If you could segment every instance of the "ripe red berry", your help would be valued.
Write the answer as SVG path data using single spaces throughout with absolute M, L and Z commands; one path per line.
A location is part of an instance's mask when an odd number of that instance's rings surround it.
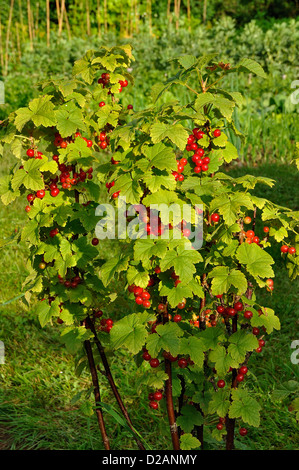
M 99 103 L 99 107 L 101 107 L 105 106 L 105 101 L 104 103 L 103 101 Z
M 103 315 L 103 311 L 102 310 L 98 310 L 94 312 L 94 318 L 99 318 Z
M 145 351 L 142 356 L 145 361 L 150 361 L 151 359 L 151 358 L 150 354 L 146 351 Z
M 27 201 L 30 202 L 34 200 L 35 198 L 36 197 L 32 194 L 28 194 L 27 197 Z
M 288 249 L 288 253 L 292 255 L 296 253 L 296 248 L 294 247 L 289 247 Z
M 261 339 L 257 342 L 259 342 L 259 346 L 261 347 L 265 346 L 265 341 L 262 339 Z
M 143 291 L 141 295 L 142 299 L 145 300 L 149 300 L 151 297 L 149 292 L 145 291 Z
M 155 410 L 158 409 L 159 406 L 157 402 L 155 401 L 150 401 L 149 405 L 150 407 L 151 408 Z
M 248 319 L 252 318 L 253 314 L 251 311 L 247 310 L 244 312 L 244 318 Z
M 230 316 L 235 316 L 237 312 L 234 308 L 230 307 L 227 309 L 227 314 Z
M 219 221 L 220 217 L 218 213 L 213 213 L 211 216 L 211 220 L 215 223 L 217 223 Z
M 28 157 L 34 157 L 34 149 L 28 149 L 26 153 Z
M 262 347 L 259 346 L 258 349 L 257 347 L 255 351 L 258 353 L 260 353 L 262 351 Z
M 202 169 L 202 171 L 208 171 L 208 165 L 203 163 L 201 167 Z
M 268 228 L 270 227 L 266 226 L 263 228 L 264 233 L 268 233 L 270 229 Z
M 131 104 L 130 103 L 127 107 L 128 110 L 133 110 L 133 105 Z
M 91 242 L 93 246 L 97 246 L 99 243 L 99 239 L 95 237 L 96 238 L 93 238 Z
M 290 248 L 286 245 L 282 245 L 280 249 L 282 253 L 287 253 L 289 249 Z
M 136 296 L 135 298 L 135 302 L 139 305 L 142 305 L 143 304 L 143 300 L 141 296 Z
M 236 379 L 238 382 L 242 382 L 244 379 L 244 375 L 242 374 L 238 374 L 236 378 Z
M 38 199 L 43 199 L 45 195 L 45 191 L 43 190 L 38 190 L 36 193 L 36 197 L 40 198 Z
M 160 364 L 160 363 L 159 359 L 155 358 L 152 358 L 149 362 L 151 367 L 154 368 L 158 367 Z
M 258 335 L 260 331 L 259 328 L 255 327 L 253 327 L 252 332 L 253 335 L 257 336 Z
M 107 141 L 102 141 L 100 144 L 100 148 L 102 149 L 106 149 L 108 145 Z
M 224 388 L 225 386 L 225 381 L 221 379 L 219 380 L 218 380 L 217 384 L 218 388 Z
M 219 137 L 221 135 L 221 131 L 219 129 L 215 129 L 213 133 L 214 137 Z
M 50 230 L 49 234 L 51 238 L 52 238 L 57 235 L 59 231 L 58 230 L 57 228 Z
M 158 391 L 156 391 L 153 395 L 154 400 L 159 401 L 163 398 L 163 396 L 162 392 Z
M 239 373 L 243 375 L 246 375 L 248 371 L 248 368 L 245 366 L 241 366 L 239 370 Z
M 225 307 L 221 305 L 218 305 L 216 309 L 219 314 L 223 314 L 225 311 Z
M 184 175 L 183 174 L 179 174 L 177 179 L 179 179 L 177 180 L 181 182 L 184 181 Z
M 181 321 L 182 319 L 181 315 L 179 314 L 175 314 L 173 318 L 173 321 L 176 322 L 176 323 Z
M 178 366 L 181 368 L 186 368 L 188 364 L 187 360 L 184 358 L 180 358 L 178 361 Z
M 234 304 L 234 309 L 238 311 L 242 311 L 243 310 L 243 306 L 242 302 L 239 301 Z
M 56 197 L 59 193 L 61 191 L 57 188 L 53 188 L 50 193 L 52 197 Z
M 156 274 L 162 273 L 161 272 L 161 268 L 158 266 L 156 266 L 154 270 Z
M 148 300 L 143 300 L 142 304 L 144 308 L 149 308 L 151 305 L 150 301 Z
M 217 429 L 221 431 L 223 428 L 223 424 L 222 423 L 218 423 L 216 427 Z
M 247 435 L 248 432 L 246 428 L 240 428 L 239 431 L 239 433 L 242 437 Z
M 25 208 L 25 210 L 27 213 L 30 212 L 31 208 L 28 204 Z

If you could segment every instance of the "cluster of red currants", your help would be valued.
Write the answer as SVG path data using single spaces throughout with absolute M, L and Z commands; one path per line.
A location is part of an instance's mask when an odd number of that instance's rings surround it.
M 145 308 L 149 308 L 151 305 L 150 299 L 151 297 L 150 293 L 146 290 L 138 286 L 133 285 L 129 285 L 127 290 L 131 293 L 134 293 L 135 298 L 135 302 L 139 305 L 141 305 Z
M 31 148 L 26 151 L 26 155 L 31 158 L 35 157 L 33 158 L 37 159 L 42 159 L 42 157 L 43 153 L 32 148 Z
M 280 249 L 282 254 L 290 253 L 288 254 L 294 255 L 296 252 L 296 248 L 292 246 L 282 245 Z
M 109 318 L 107 319 L 102 318 L 100 322 L 100 324 L 98 328 L 96 328 L 100 331 L 104 331 L 108 333 L 110 332 L 112 328 L 114 323 L 112 319 Z
M 163 396 L 163 392 L 162 390 L 158 390 L 154 392 L 149 394 L 148 396 L 149 402 L 149 407 L 155 410 L 156 410 L 159 408 L 159 404 L 158 402 L 162 400 Z
M 115 185 L 115 181 L 111 181 L 113 182 L 107 182 L 106 185 L 107 191 L 109 192 L 111 188 Z M 120 191 L 115 191 L 117 192 L 112 193 L 112 199 L 117 199 L 120 193 Z
M 189 161 L 185 158 L 181 158 L 180 160 L 177 160 L 177 171 L 173 171 L 172 173 L 176 181 L 180 181 L 180 182 L 184 181 L 184 177 L 183 172 L 188 162 Z
M 68 289 L 70 288 L 75 289 L 82 281 L 81 277 L 78 275 L 76 275 L 69 279 L 65 279 L 60 275 L 58 273 L 58 279 L 60 284 L 62 284 Z
M 242 312 L 244 309 L 242 302 L 238 301 L 236 302 L 235 302 L 233 307 L 227 306 L 222 305 L 222 304 L 217 306 L 216 309 L 218 313 L 223 315 L 224 316 L 229 316 L 234 317 L 238 312 Z M 253 313 L 249 310 L 245 310 L 243 314 L 245 319 L 249 320 L 253 317 Z
M 105 149 L 108 147 L 110 141 L 108 136 L 106 132 L 103 131 L 99 134 L 98 139 L 99 147 L 104 150 Z

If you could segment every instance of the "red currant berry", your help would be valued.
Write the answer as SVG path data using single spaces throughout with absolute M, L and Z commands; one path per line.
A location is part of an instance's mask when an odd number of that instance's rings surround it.
M 247 310 L 244 312 L 244 318 L 249 319 L 251 319 L 253 315 L 253 313 L 251 311 Z
M 246 428 L 240 428 L 239 431 L 239 433 L 242 437 L 247 435 L 248 432 Z
M 218 388 L 224 388 L 225 386 L 225 381 L 221 379 L 219 380 L 218 380 L 217 384 Z
M 181 368 L 186 368 L 188 364 L 187 360 L 184 358 L 180 358 L 178 361 L 178 366 Z
M 149 362 L 151 367 L 153 368 L 157 368 L 160 364 L 160 363 L 159 359 L 155 358 L 151 359 Z
M 217 213 L 213 213 L 211 216 L 211 220 L 215 223 L 219 222 L 220 218 L 219 214 Z

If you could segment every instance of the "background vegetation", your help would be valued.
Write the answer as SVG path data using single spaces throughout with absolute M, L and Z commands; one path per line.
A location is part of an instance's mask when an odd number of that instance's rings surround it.
M 151 86 L 158 81 L 167 80 L 174 72 L 171 59 L 179 55 L 217 52 L 222 60 L 233 64 L 243 55 L 259 61 L 269 75 L 266 80 L 244 76 L 227 83 L 232 90 L 244 93 L 246 100 L 236 116 L 239 126 L 247 135 L 246 143 L 237 142 L 239 153 L 237 165 L 226 170 L 234 174 L 261 174 L 277 180 L 277 185 L 265 196 L 279 204 L 299 211 L 296 170 L 293 162 L 298 134 L 298 105 L 291 102 L 292 85 L 299 73 L 298 47 L 299 33 L 298 2 L 267 0 L 202 0 L 167 1 L 137 0 L 0 0 L 0 78 L 5 84 L 5 104 L 0 106 L 0 119 L 5 119 L 11 111 L 26 105 L 36 92 L 34 84 L 52 76 L 68 77 L 74 61 L 90 48 L 128 42 L 133 45 L 136 61 L 133 66 L 135 86 L 127 89 L 123 100 L 124 104 L 132 103 L 137 110 L 151 104 Z M 90 388 L 89 376 L 76 377 L 72 358 L 60 343 L 58 325 L 41 330 L 33 304 L 29 311 L 18 301 L 6 302 L 22 293 L 22 283 L 27 274 L 26 265 L 27 248 L 24 244 L 1 249 L 0 296 L 0 338 L 6 346 L 6 365 L 0 365 L 0 449 L 102 449 L 95 418 L 75 397 L 78 391 Z M 273 334 L 260 356 L 253 359 L 256 375 L 251 375 L 252 393 L 257 395 L 263 407 L 262 426 L 236 442 L 238 449 L 295 449 L 298 445 L 296 416 L 290 404 L 298 392 L 298 365 L 290 363 L 291 343 L 298 335 L 297 283 L 289 283 L 279 249 L 272 254 L 276 260 L 275 272 L 276 278 L 272 303 L 281 320 L 282 330 Z M 136 427 L 153 449 L 169 448 L 167 423 L 163 416 L 163 410 L 156 412 L 149 410 L 147 396 L 132 394 L 132 375 L 138 381 L 137 367 L 121 355 L 113 360 L 112 368 Z M 22 204 L 17 203 L 13 209 L 0 206 L 1 239 L 6 239 L 22 227 L 25 217 Z M 113 447 L 122 449 L 134 448 L 134 442 L 125 430 L 109 417 L 109 430 L 113 437 Z M 114 403 L 103 384 L 103 402 Z M 174 96 L 170 90 L 165 99 L 187 99 L 187 96 Z M 218 442 L 210 442 L 209 447 L 218 449 Z M 3 162 L 0 173 L 5 173 L 7 165 Z M 160 433 L 151 434 L 155 426 Z M 119 305 L 119 316 L 125 307 Z

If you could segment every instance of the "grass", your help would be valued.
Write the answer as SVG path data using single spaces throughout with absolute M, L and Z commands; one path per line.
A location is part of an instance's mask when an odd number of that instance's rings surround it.
M 0 280 L 0 339 L 5 343 L 6 363 L 0 366 L 0 449 L 103 450 L 95 417 L 84 415 L 80 402 L 73 403 L 72 398 L 82 390 L 88 390 L 91 385 L 89 376 L 85 371 L 80 378 L 75 375 L 73 357 L 67 353 L 59 338 L 59 326 L 41 328 L 34 312 L 34 304 L 27 310 L 19 300 L 3 306 L 4 302 L 22 292 L 22 282 L 26 276 L 26 244 L 13 244 L 2 248 Z M 262 406 L 260 428 L 251 428 L 247 438 L 236 438 L 237 449 L 282 450 L 298 448 L 297 424 L 294 413 L 287 410 L 292 397 L 279 401 L 273 401 L 273 392 L 281 384 L 289 380 L 298 380 L 298 366 L 290 362 L 291 342 L 298 338 L 298 311 L 297 302 L 298 282 L 290 283 L 278 246 L 271 250 L 275 260 L 275 290 L 271 296 L 263 291 L 258 292 L 259 299 L 277 312 L 281 321 L 281 329 L 270 336 L 262 353 L 251 358 L 250 368 L 255 372 L 248 377 L 247 384 Z M 137 392 L 133 395 L 135 381 L 138 377 L 137 366 L 125 352 L 121 352 L 110 364 L 136 428 L 145 438 L 148 445 L 157 450 L 171 448 L 168 433 L 168 425 L 162 409 L 154 413 L 148 409 L 147 393 L 139 396 Z M 278 182 L 273 189 L 258 186 L 255 193 L 280 204 L 298 210 L 298 200 L 294 167 L 287 165 L 264 165 L 257 168 L 235 168 L 230 170 L 230 175 L 239 176 L 246 173 L 263 175 L 274 179 Z M 0 206 L 1 238 L 7 238 L 24 223 L 23 206 L 20 202 L 11 207 Z M 136 449 L 136 445 L 129 433 L 110 416 L 106 415 L 108 431 L 113 449 Z M 101 383 L 102 401 L 116 406 L 103 377 Z M 262 227 L 257 224 L 257 231 Z

